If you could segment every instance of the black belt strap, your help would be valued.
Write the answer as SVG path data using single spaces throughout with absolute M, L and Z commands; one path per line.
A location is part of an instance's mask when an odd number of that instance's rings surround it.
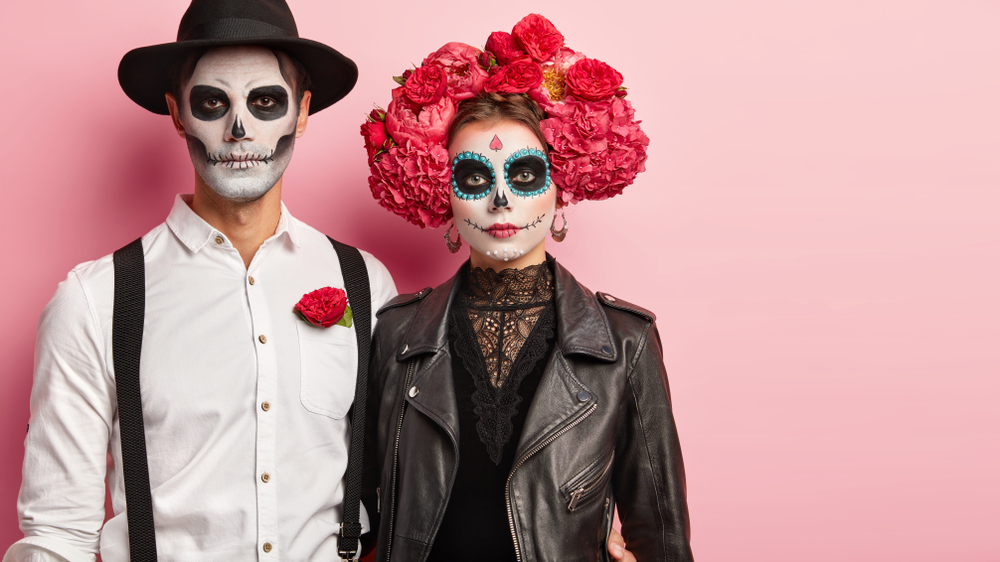
M 371 314 L 370 283 L 363 257 L 357 249 L 330 238 L 340 261 L 349 303 L 351 307 L 358 348 L 358 366 L 355 399 L 352 407 L 351 438 L 346 476 L 346 486 L 343 503 L 343 515 L 338 541 L 338 551 L 342 559 L 348 560 L 354 558 L 359 550 L 359 538 L 361 534 L 360 511 L 360 501 L 367 390 L 367 379 L 371 340 Z
M 144 258 L 142 242 L 140 238 L 114 252 L 114 298 L 112 344 L 122 458 L 122 467 L 125 486 L 130 558 L 131 562 L 156 562 L 157 557 L 140 390 L 140 361 L 144 320 L 145 299 Z
M 144 256 L 141 238 L 114 252 L 113 258 L 115 275 L 112 341 L 122 455 L 122 467 L 125 485 L 130 557 L 131 562 L 156 562 L 157 556 L 141 400 L 139 376 L 145 304 Z M 352 409 L 352 431 L 347 471 L 347 482 L 343 505 L 343 516 L 338 541 L 338 548 L 341 558 L 353 559 L 358 551 L 361 532 L 360 515 L 360 498 L 368 367 L 371 341 L 371 312 L 370 283 L 363 257 L 357 249 L 329 238 L 340 262 L 358 343 L 358 366 L 355 399 Z

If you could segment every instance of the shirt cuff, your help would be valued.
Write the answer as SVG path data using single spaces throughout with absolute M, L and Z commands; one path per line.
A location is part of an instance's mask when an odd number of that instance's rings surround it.
M 2 562 L 96 562 L 96 556 L 79 550 L 57 539 L 46 537 L 33 536 L 23 538 L 12 545 L 5 553 Z

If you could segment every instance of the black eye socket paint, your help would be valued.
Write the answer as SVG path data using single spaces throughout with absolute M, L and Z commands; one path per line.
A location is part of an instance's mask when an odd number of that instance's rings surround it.
M 511 161 L 506 171 L 508 183 L 513 191 L 522 196 L 533 196 L 543 191 L 547 186 L 547 164 L 542 158 L 532 155 L 527 155 Z
M 289 96 L 285 88 L 279 85 L 272 85 L 255 88 L 251 90 L 247 98 L 247 106 L 252 115 L 256 118 L 263 121 L 267 121 L 279 119 L 283 117 L 287 114 L 289 107 Z
M 476 199 L 481 198 L 476 196 L 481 196 L 493 189 L 493 172 L 487 165 L 480 161 L 471 159 L 463 159 L 456 163 L 453 168 L 453 185 L 459 192 Z
M 211 86 L 201 85 L 195 85 L 191 90 L 189 97 L 189 102 L 192 114 L 196 118 L 203 121 L 213 121 L 222 117 L 228 112 L 230 105 L 230 101 L 228 96 L 223 90 Z

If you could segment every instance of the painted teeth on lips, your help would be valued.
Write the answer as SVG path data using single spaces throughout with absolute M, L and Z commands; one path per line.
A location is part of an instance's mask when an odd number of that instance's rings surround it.
M 512 224 L 508 223 L 497 223 L 485 229 L 486 233 L 496 238 L 508 238 L 514 236 L 520 229 Z

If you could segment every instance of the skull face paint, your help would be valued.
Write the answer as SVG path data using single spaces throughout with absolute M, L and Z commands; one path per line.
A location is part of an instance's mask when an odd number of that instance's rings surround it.
M 499 263 L 514 260 L 531 252 L 543 243 L 555 209 L 556 190 L 552 189 L 548 163 L 541 142 L 528 127 L 518 122 L 501 120 L 494 122 L 473 122 L 460 129 L 453 138 L 449 150 L 452 166 L 451 206 L 458 231 L 475 252 Z M 496 170 L 503 170 L 502 177 L 498 177 Z
M 233 201 L 254 201 L 267 193 L 281 177 L 292 156 L 299 108 L 294 106 L 293 89 L 282 75 L 278 57 L 273 51 L 260 47 L 225 47 L 208 51 L 198 62 L 183 94 L 183 100 L 178 100 L 190 155 L 197 173 L 212 190 L 225 199 Z

